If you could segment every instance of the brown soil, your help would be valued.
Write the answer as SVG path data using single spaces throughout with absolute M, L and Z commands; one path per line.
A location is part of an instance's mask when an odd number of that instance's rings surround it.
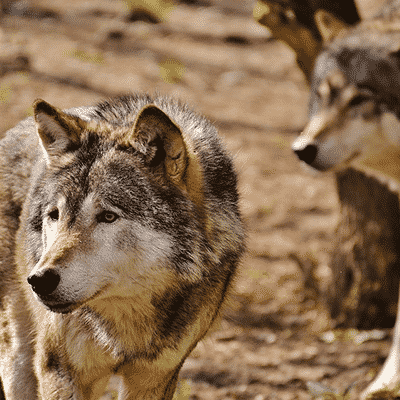
M 203 0 L 183 1 L 169 13 L 162 23 L 152 23 L 162 16 L 128 10 L 125 2 L 102 0 L 82 1 L 48 0 L 22 1 L 4 3 L 0 49 L 0 127 L 3 132 L 31 113 L 31 103 L 39 97 L 61 108 L 91 104 L 105 97 L 132 91 L 158 92 L 181 98 L 206 115 L 215 123 L 235 159 L 240 179 L 241 207 L 248 231 L 248 250 L 240 269 L 231 300 L 218 327 L 201 342 L 184 365 L 181 375 L 180 394 L 183 398 L 211 400 L 215 399 L 310 399 L 307 381 L 320 382 L 343 392 L 351 383 L 359 382 L 351 391 L 353 399 L 374 376 L 388 353 L 391 337 L 390 329 L 383 340 L 362 341 L 355 331 L 348 331 L 336 336 L 325 334 L 333 326 L 318 295 L 330 284 L 329 253 L 339 210 L 333 175 L 312 176 L 303 170 L 291 152 L 290 144 L 307 121 L 308 87 L 289 50 L 271 38 L 267 31 L 252 21 L 253 1 Z M 313 266 L 317 266 L 312 277 L 303 272 Z

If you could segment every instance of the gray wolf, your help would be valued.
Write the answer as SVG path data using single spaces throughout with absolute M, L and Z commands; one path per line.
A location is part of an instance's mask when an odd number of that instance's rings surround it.
M 327 45 L 317 58 L 312 77 L 309 116 L 309 123 L 293 144 L 293 149 L 299 158 L 314 169 L 321 171 L 341 168 L 352 164 L 364 169 L 378 170 L 383 173 L 391 174 L 389 164 L 397 163 L 396 153 L 400 142 L 397 122 L 400 114 L 400 13 L 391 12 L 389 16 L 385 8 L 381 15 L 375 19 L 365 21 L 359 25 L 345 32 L 339 22 L 330 24 L 325 30 L 334 27 L 339 37 Z M 317 22 L 321 23 L 325 19 L 317 14 Z M 327 19 L 335 19 L 330 14 Z
M 324 36 L 330 40 L 317 59 L 313 74 L 309 115 L 310 120 L 302 133 L 293 143 L 293 150 L 302 162 L 317 171 L 336 170 L 352 165 L 364 171 L 374 173 L 378 172 L 380 177 L 387 178 L 400 184 L 400 3 L 398 0 L 385 6 L 379 15 L 372 19 L 364 21 L 354 28 L 347 28 L 339 21 L 335 21 L 333 16 L 319 14 L 317 21 Z M 391 351 L 380 373 L 364 392 L 362 396 L 364 398 L 376 391 L 397 388 L 400 381 L 400 308 L 398 308 Z
M 181 104 L 164 98 L 152 98 L 146 95 L 129 95 L 102 102 L 96 106 L 77 108 L 63 111 L 39 99 L 33 105 L 34 115 L 7 132 L 0 145 L 0 376 L 6 400 L 21 399 L 65 400 L 98 399 L 103 393 L 111 374 L 119 375 L 124 380 L 118 399 L 169 399 L 173 397 L 179 371 L 186 357 L 205 334 L 216 317 L 229 287 L 243 249 L 243 228 L 239 212 L 236 176 L 231 159 L 210 123 Z

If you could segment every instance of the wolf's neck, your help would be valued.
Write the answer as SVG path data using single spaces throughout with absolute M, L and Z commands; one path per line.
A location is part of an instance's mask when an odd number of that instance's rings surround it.
M 400 147 L 394 146 L 388 146 L 373 155 L 369 155 L 354 162 L 354 166 L 358 169 L 363 171 L 381 180 L 383 184 L 393 185 L 393 189 L 398 190 L 400 187 Z
M 83 328 L 87 335 L 101 348 L 117 359 L 128 356 L 134 358 L 144 356 L 142 353 L 151 347 L 153 332 L 149 332 L 151 324 L 146 322 L 146 317 L 139 312 L 129 303 L 122 305 L 120 301 L 109 301 L 108 304 L 96 304 L 96 307 L 83 307 L 74 314 L 79 331 Z

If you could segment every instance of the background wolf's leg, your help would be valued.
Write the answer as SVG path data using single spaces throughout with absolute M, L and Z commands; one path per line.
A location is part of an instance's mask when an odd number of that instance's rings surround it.
M 400 302 L 397 311 L 397 315 L 396 319 L 394 332 L 394 336 L 392 344 L 389 355 L 377 377 L 375 379 L 363 393 L 362 398 L 364 398 L 369 394 L 374 392 L 385 388 L 392 389 L 396 387 L 400 382 Z

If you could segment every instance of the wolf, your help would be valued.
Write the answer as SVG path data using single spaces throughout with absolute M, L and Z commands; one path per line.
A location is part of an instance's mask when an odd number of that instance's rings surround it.
M 101 102 L 95 106 L 62 110 L 40 99 L 33 104 L 33 115 L 8 131 L 0 143 L 0 375 L 6 400 L 22 399 L 63 400 L 97 400 L 104 392 L 111 374 L 120 376 L 123 382 L 118 399 L 172 399 L 182 363 L 217 317 L 244 249 L 244 232 L 238 205 L 237 179 L 231 157 L 222 144 L 213 125 L 183 104 L 167 98 L 142 94 L 131 94 Z
M 377 17 L 361 22 L 357 27 L 349 28 L 327 12 L 319 11 L 316 16 L 316 22 L 327 44 L 315 62 L 312 80 L 309 113 L 309 121 L 302 133 L 294 142 L 292 147 L 296 155 L 307 167 L 317 171 L 338 170 L 352 165 L 368 173 L 376 174 L 388 182 L 400 183 L 400 0 L 386 4 Z M 363 399 L 375 391 L 396 388 L 400 380 L 400 308 L 398 308 L 394 332 L 394 338 L 389 356 L 379 374 L 362 395 Z
M 397 121 L 400 115 L 400 1 L 396 1 L 397 8 L 392 4 L 384 9 L 382 13 L 374 19 L 365 21 L 343 34 L 344 29 L 337 20 L 335 26 L 331 20 L 325 30 L 334 25 L 339 37 L 324 48 L 317 58 L 312 77 L 309 116 L 309 122 L 303 132 L 294 142 L 292 147 L 299 159 L 314 169 L 321 171 L 336 169 L 355 164 L 364 169 L 378 170 L 383 173 L 392 176 L 390 164 L 397 163 L 396 153 L 400 144 Z M 321 10 L 316 18 L 320 25 L 324 20 L 336 18 L 331 15 L 322 15 Z M 391 154 L 390 162 L 386 157 Z M 388 8 L 394 11 L 388 14 Z

